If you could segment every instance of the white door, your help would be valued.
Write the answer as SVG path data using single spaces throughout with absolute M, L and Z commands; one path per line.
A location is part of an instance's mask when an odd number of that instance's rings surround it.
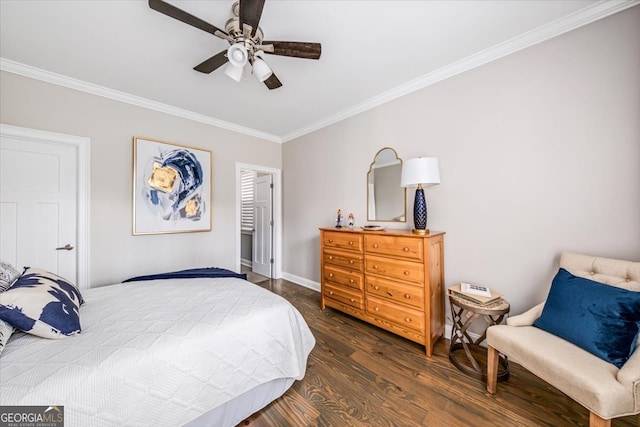
M 254 191 L 254 219 L 255 223 L 253 239 L 253 249 L 252 272 L 271 278 L 272 254 L 272 229 L 273 225 L 272 210 L 272 176 L 270 175 L 256 177 Z
M 74 146 L 24 140 L 3 135 L 0 144 L 0 257 L 20 269 L 25 266 L 41 268 L 57 274 L 75 283 L 78 281 L 76 252 L 77 196 L 78 183 L 77 176 L 78 153 Z

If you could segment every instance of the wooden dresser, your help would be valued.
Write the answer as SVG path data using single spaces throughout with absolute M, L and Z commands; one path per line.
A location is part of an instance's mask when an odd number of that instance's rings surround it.
M 364 231 L 356 229 L 321 228 L 321 306 L 323 310 L 328 306 L 358 318 L 425 346 L 427 356 L 431 356 L 434 344 L 444 331 L 443 252 L 444 232 L 432 231 L 425 235 L 417 235 L 408 230 Z

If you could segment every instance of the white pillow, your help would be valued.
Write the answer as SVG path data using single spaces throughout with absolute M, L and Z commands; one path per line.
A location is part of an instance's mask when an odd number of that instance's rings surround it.
M 0 292 L 6 291 L 21 274 L 14 266 L 7 262 L 0 260 Z
M 2 320 L 0 320 L 0 354 L 1 354 L 5 347 L 7 342 L 12 334 L 14 330 L 13 326 L 6 322 Z

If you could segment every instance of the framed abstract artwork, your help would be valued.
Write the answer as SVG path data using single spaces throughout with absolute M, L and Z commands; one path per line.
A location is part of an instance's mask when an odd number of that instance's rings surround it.
M 133 138 L 133 235 L 172 233 L 203 232 L 212 230 L 212 155 L 210 151 L 139 137 Z

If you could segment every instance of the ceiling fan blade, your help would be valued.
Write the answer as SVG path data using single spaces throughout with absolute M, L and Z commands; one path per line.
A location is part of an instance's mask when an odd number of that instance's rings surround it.
M 274 41 L 263 41 L 261 46 L 257 46 L 266 53 L 277 55 L 311 59 L 319 59 L 321 55 L 321 44 L 319 43 L 296 42 Z
M 265 80 L 264 83 L 270 90 L 276 89 L 282 86 L 282 84 L 275 74 L 274 72 L 270 77 Z
M 226 55 L 227 51 L 224 50 L 204 61 L 193 69 L 202 73 L 208 74 L 212 72 L 221 66 L 228 62 L 228 58 Z
M 226 40 L 230 40 L 231 38 L 227 33 L 212 25 L 162 0 L 149 0 L 149 7 L 154 10 L 199 29 Z
M 239 14 L 241 31 L 244 32 L 243 28 L 245 24 L 251 27 L 251 32 L 248 36 L 254 36 L 258 27 L 263 9 L 265 0 L 239 0 Z

